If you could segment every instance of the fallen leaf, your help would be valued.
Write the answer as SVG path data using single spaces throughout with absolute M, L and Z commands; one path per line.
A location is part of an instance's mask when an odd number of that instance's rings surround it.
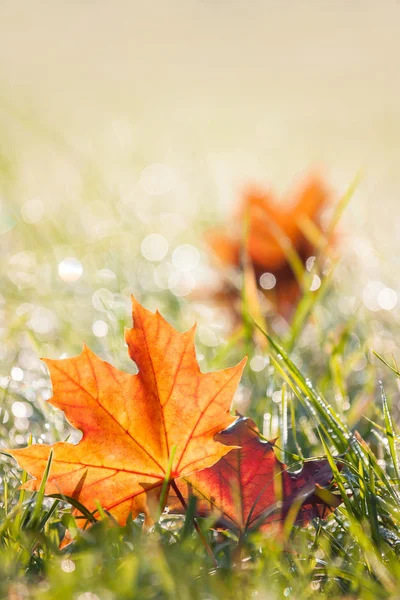
M 153 504 L 157 503 L 169 467 L 171 467 L 170 479 L 190 474 L 196 470 L 211 466 L 229 451 L 229 447 L 213 439 L 215 435 L 235 421 L 229 413 L 231 401 L 240 379 L 245 360 L 233 368 L 205 374 L 201 373 L 196 359 L 194 343 L 195 327 L 185 333 L 179 333 L 163 319 L 159 313 L 153 314 L 132 298 L 134 328 L 125 332 L 129 353 L 140 371 L 135 375 L 124 373 L 98 357 L 85 346 L 80 356 L 59 360 L 45 360 L 50 372 L 53 388 L 52 405 L 64 411 L 69 422 L 84 433 L 78 445 L 62 442 L 49 446 L 38 444 L 26 448 L 6 451 L 18 460 L 19 465 L 34 477 L 24 487 L 30 490 L 38 490 L 52 448 L 53 460 L 45 491 L 47 495 L 63 495 L 79 501 L 90 511 L 96 511 L 99 505 L 123 525 L 130 514 L 134 519 L 140 512 L 150 518 Z
M 215 515 L 220 526 L 243 532 L 255 528 L 263 530 L 282 525 L 293 506 L 296 511 L 295 522 L 305 524 L 315 517 L 325 518 L 341 502 L 341 498 L 329 492 L 325 494 L 319 491 L 332 481 L 333 476 L 327 460 L 306 461 L 300 473 L 289 473 L 286 466 L 278 461 L 274 451 L 274 444 L 261 439 L 255 423 L 251 419 L 241 418 L 232 426 L 216 435 L 216 440 L 229 446 L 241 446 L 233 449 L 211 467 L 174 481 L 186 503 L 191 494 L 197 497 L 197 516 Z M 171 491 L 168 501 L 169 513 L 182 513 L 181 500 Z
M 323 182 L 314 176 L 309 178 L 296 194 L 292 202 L 279 205 L 271 194 L 255 188 L 249 188 L 244 192 L 242 205 L 234 220 L 228 227 L 211 230 L 206 233 L 206 241 L 222 265 L 239 267 L 242 263 L 241 251 L 243 243 L 244 221 L 248 219 L 248 231 L 246 247 L 248 256 L 254 267 L 257 282 L 264 273 L 272 274 L 276 282 L 269 291 L 258 287 L 274 305 L 280 314 L 288 316 L 299 298 L 300 289 L 288 259 L 286 246 L 291 245 L 303 263 L 315 252 L 315 248 L 305 236 L 302 225 L 304 221 L 311 221 L 317 229 L 321 229 L 321 213 L 330 198 L 328 192 Z M 226 282 L 225 291 L 227 303 L 232 303 L 232 298 L 235 294 L 235 287 Z

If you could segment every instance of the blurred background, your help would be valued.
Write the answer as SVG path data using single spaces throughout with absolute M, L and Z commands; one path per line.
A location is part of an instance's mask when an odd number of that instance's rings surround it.
M 22 204 L 36 196 L 43 202 L 48 219 L 66 203 L 78 201 L 82 193 L 82 170 L 98 169 L 103 177 L 102 189 L 126 200 L 128 195 L 148 208 L 149 202 L 193 216 L 200 205 L 229 210 L 243 182 L 256 179 L 282 190 L 309 167 L 320 166 L 339 193 L 360 168 L 364 173 L 362 196 L 353 201 L 354 224 L 379 236 L 379 251 L 392 256 L 387 240 L 395 234 L 396 201 L 400 187 L 396 145 L 400 134 L 399 30 L 400 5 L 395 0 L 354 2 L 239 1 L 173 0 L 158 3 L 130 2 L 42 2 L 40 7 L 31 3 L 4 0 L 1 4 L 0 27 L 1 143 L 2 161 L 17 161 L 19 188 L 14 200 Z M 161 162 L 165 170 L 147 172 L 147 180 L 154 175 L 156 190 L 135 189 L 145 168 Z M 379 226 L 374 217 L 379 210 Z
M 312 169 L 320 172 L 338 199 L 359 172 L 362 179 L 342 221 L 341 243 L 344 269 L 338 272 L 339 293 L 337 299 L 345 321 L 359 305 L 369 317 L 365 344 L 385 353 L 397 352 L 395 333 L 379 323 L 388 316 L 397 323 L 399 307 L 400 170 L 398 165 L 400 130 L 400 3 L 394 0 L 357 2 L 197 0 L 155 2 L 88 0 L 78 2 L 2 0 L 0 8 L 0 166 L 1 334 L 0 351 L 2 388 L 13 393 L 16 443 L 22 443 L 37 401 L 49 398 L 49 384 L 37 356 L 59 357 L 79 352 L 83 340 L 123 369 L 131 369 L 122 344 L 123 328 L 129 324 L 129 294 L 134 291 L 150 308 L 160 307 L 182 330 L 199 321 L 199 341 L 213 357 L 231 329 L 223 310 L 184 300 L 215 276 L 201 235 L 205 228 L 232 215 L 243 185 L 254 183 L 273 188 L 283 196 Z

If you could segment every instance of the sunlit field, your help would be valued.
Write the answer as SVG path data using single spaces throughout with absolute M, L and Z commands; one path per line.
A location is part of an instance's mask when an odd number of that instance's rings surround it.
M 0 597 L 10 600 L 212 599 L 398 598 L 400 586 L 400 480 L 398 459 L 400 327 L 399 245 L 400 167 L 399 4 L 328 2 L 210 2 L 169 0 L 154 7 L 139 2 L 26 4 L 4 1 L 0 8 Z M 109 415 L 133 444 L 142 445 L 162 475 L 142 466 L 140 453 L 128 455 Z M 112 471 L 110 486 L 94 479 L 94 467 Z M 78 455 L 82 478 L 64 464 Z M 96 356 L 129 375 L 121 375 L 85 350 L 84 343 Z M 121 498 L 133 501 L 128 511 L 120 511 Z M 129 482 L 113 481 L 128 472 Z M 194 343 L 187 333 L 195 325 Z

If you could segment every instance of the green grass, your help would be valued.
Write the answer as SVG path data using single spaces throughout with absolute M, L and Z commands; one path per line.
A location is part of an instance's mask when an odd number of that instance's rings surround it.
M 398 563 L 400 521 L 396 440 L 387 400 L 382 391 L 380 398 L 380 422 L 370 428 L 370 447 L 348 427 L 346 423 L 302 374 L 273 338 L 267 335 L 274 378 L 277 385 L 285 381 L 287 403 L 279 407 L 280 441 L 287 440 L 284 450 L 288 456 L 294 450 L 305 456 L 324 453 L 328 458 L 344 502 L 326 522 L 315 521 L 307 528 L 288 528 L 284 542 L 255 533 L 248 534 L 239 548 L 234 536 L 212 531 L 202 522 L 203 531 L 218 561 L 218 570 L 214 567 L 190 521 L 164 515 L 152 531 L 144 531 L 140 522 L 131 522 L 124 528 L 110 527 L 105 520 L 82 532 L 74 530 L 69 507 L 61 502 L 44 498 L 42 490 L 35 495 L 17 491 L 22 476 L 5 459 L 3 476 L 4 498 L 1 513 L 1 579 L 5 594 L 9 585 L 28 590 L 31 598 L 67 598 L 90 592 L 101 598 L 157 598 L 248 597 L 257 592 L 262 597 L 285 597 L 306 598 L 312 593 L 317 597 L 339 597 L 344 595 L 367 598 L 393 598 L 400 575 Z M 75 544 L 62 551 L 58 550 L 59 539 L 67 525 L 77 537 Z M 283 432 L 282 410 L 295 413 L 295 421 L 303 419 L 301 427 Z M 263 383 L 247 373 L 247 384 L 261 391 Z M 333 457 L 338 455 L 343 468 L 340 472 Z M 254 406 L 250 413 L 257 417 L 258 407 Z
M 203 265 L 208 261 L 198 231 L 212 216 L 207 213 L 197 214 L 191 227 L 171 232 L 155 208 L 146 223 L 138 218 L 136 201 L 124 202 L 90 161 L 75 152 L 60 135 L 54 135 L 28 116 L 14 115 L 33 148 L 37 140 L 59 159 L 74 164 L 74 175 L 80 183 L 77 197 L 60 201 L 57 211 L 51 211 L 35 225 L 24 222 L 21 204 L 30 192 L 22 160 L 7 147 L 0 147 L 0 193 L 7 199 L 0 237 L 4 268 L 1 272 L 0 432 L 3 449 L 40 441 L 77 440 L 61 413 L 45 404 L 50 394 L 48 375 L 38 358 L 77 354 L 84 340 L 95 352 L 123 370 L 134 371 L 123 343 L 124 327 L 130 326 L 129 293 L 134 292 L 148 308 L 160 307 L 164 316 L 181 331 L 187 329 L 195 319 L 200 323 L 197 345 L 202 371 L 231 366 L 247 352 L 249 358 L 242 381 L 238 408 L 256 420 L 267 437 L 277 437 L 281 458 L 291 466 L 315 456 L 327 456 L 344 503 L 325 521 L 315 520 L 305 528 L 286 526 L 284 540 L 271 539 L 257 532 L 248 533 L 239 545 L 233 533 L 213 531 L 208 520 L 198 521 L 218 563 L 216 569 L 190 519 L 164 515 L 151 531 L 144 530 L 140 519 L 118 529 L 104 520 L 83 531 L 78 531 L 71 516 L 71 506 L 64 501 L 18 490 L 27 477 L 6 454 L 1 459 L 0 540 L 0 597 L 11 598 L 102 600 L 121 598 L 221 599 L 254 598 L 395 598 L 400 585 L 400 504 L 397 424 L 400 420 L 397 402 L 399 372 L 391 356 L 375 341 L 390 340 L 392 348 L 400 338 L 400 328 L 394 313 L 371 313 L 362 306 L 344 312 L 340 307 L 346 278 L 353 277 L 358 265 L 353 257 L 340 258 L 335 269 L 323 273 L 327 248 L 323 246 L 314 267 L 323 280 L 319 292 L 309 292 L 310 272 L 299 273 L 305 282 L 305 292 L 290 327 L 274 314 L 263 324 L 248 313 L 245 289 L 240 328 L 233 332 L 223 311 L 206 302 L 178 296 L 157 284 L 156 263 L 147 262 L 140 252 L 141 240 L 150 233 L 159 232 L 168 237 L 169 249 L 160 270 L 170 268 L 172 249 L 182 243 L 193 243 L 201 249 Z M 83 264 L 83 276 L 71 285 L 57 276 L 59 262 L 73 255 Z M 66 526 L 76 538 L 75 543 L 61 551 L 58 546 Z M 91 330 L 96 319 L 108 324 L 108 334 L 98 338 Z M 252 369 L 252 358 L 263 355 L 267 365 L 260 372 Z M 333 220 L 333 224 L 349 199 L 346 194 Z M 370 349 L 384 355 L 380 362 Z

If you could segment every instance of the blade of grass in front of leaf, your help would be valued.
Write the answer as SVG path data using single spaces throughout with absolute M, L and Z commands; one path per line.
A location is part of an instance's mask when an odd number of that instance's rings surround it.
M 60 494 L 51 494 L 51 497 L 57 499 L 72 505 L 76 509 L 82 514 L 81 518 L 85 518 L 88 522 L 92 523 L 96 523 L 96 518 L 93 513 L 95 513 L 96 509 L 92 512 L 87 509 L 84 505 L 77 500 L 77 499 Z
M 341 497 L 335 494 L 328 489 L 317 485 L 316 486 L 314 491 L 314 495 L 321 499 L 326 505 L 331 507 L 336 508 L 341 505 Z
M 326 231 L 325 236 L 319 232 L 318 240 L 315 239 L 316 233 L 309 239 L 307 233 L 307 229 L 303 230 L 310 242 L 318 248 L 314 263 L 314 268 L 310 273 L 304 272 L 304 280 L 302 285 L 304 292 L 295 312 L 291 325 L 290 335 L 287 344 L 288 353 L 292 351 L 304 328 L 317 302 L 321 301 L 327 292 L 332 281 L 335 269 L 339 260 L 334 261 L 328 275 L 323 279 L 319 288 L 314 292 L 311 288 L 311 284 L 315 273 L 320 275 L 322 268 L 322 262 L 329 249 L 332 237 L 340 220 L 354 193 L 359 183 L 360 175 L 358 174 L 350 185 L 346 192 L 338 202 L 336 206 Z
M 22 486 L 27 482 L 28 478 L 28 473 L 23 470 L 21 478 L 21 488 L 19 494 L 18 505 L 22 506 L 24 504 L 26 495 L 26 490 Z M 15 529 L 19 531 L 22 521 L 23 512 L 22 510 L 16 515 L 15 525 Z M 28 441 L 28 446 L 32 445 L 32 435 L 30 434 Z M 5 503 L 7 507 L 7 488 L 5 488 Z M 7 508 L 6 510 L 7 513 Z
M 266 222 L 272 235 L 279 245 L 300 287 L 302 288 L 304 279 L 304 265 L 302 260 L 290 238 L 275 221 L 264 212 L 262 216 Z
M 106 512 L 99 501 L 97 499 L 95 502 L 97 509 L 96 511 L 99 515 L 101 520 L 105 520 L 107 516 Z
M 40 487 L 35 497 L 36 502 L 30 519 L 28 523 L 28 527 L 32 528 L 36 527 L 40 520 L 40 515 L 42 508 L 43 502 L 45 495 L 45 489 L 48 478 L 50 473 L 53 457 L 53 451 L 51 448 L 49 456 L 43 475 Z
M 295 498 L 291 504 L 287 515 L 284 521 L 283 528 L 283 539 L 285 543 L 289 540 L 291 534 L 300 510 L 303 504 L 306 500 L 309 495 L 310 495 L 308 490 L 307 492 L 299 493 Z
M 194 528 L 193 524 L 195 519 L 197 502 L 197 497 L 194 495 L 190 495 L 187 504 L 184 523 L 180 533 L 180 540 L 182 541 L 188 537 Z
M 268 517 L 279 510 L 283 505 L 283 491 L 282 472 L 281 465 L 275 463 L 272 481 L 268 480 L 264 486 L 260 489 L 257 497 L 250 509 L 245 525 L 245 533 L 251 528 L 254 529 L 262 525 Z M 264 491 L 271 486 L 273 487 L 275 502 L 272 506 L 267 507 L 261 514 L 260 513 L 254 521 L 253 519 L 253 515 L 256 508 Z
M 335 231 L 340 221 L 345 210 L 346 209 L 359 185 L 362 178 L 362 173 L 358 172 L 343 195 L 340 199 L 336 206 L 331 219 L 328 225 L 326 232 L 327 243 L 329 244 L 331 242 L 331 238 Z
M 317 255 L 327 246 L 327 241 L 326 237 L 324 233 L 308 215 L 304 214 L 299 217 L 297 224 L 306 239 L 315 250 Z
M 170 480 L 174 458 L 176 453 L 177 446 L 175 444 L 171 449 L 169 460 L 162 487 L 160 497 L 158 513 L 158 519 L 163 512 L 166 501 L 168 491 L 170 484 Z
M 334 477 L 335 482 L 337 485 L 340 493 L 342 497 L 344 503 L 349 514 L 353 514 L 353 509 L 350 501 L 346 492 L 345 481 L 342 475 L 337 466 L 334 458 L 325 440 L 321 436 L 321 441 L 324 448 L 325 454 Z
M 307 217 L 299 223 L 303 233 L 311 244 L 318 249 L 316 256 L 316 262 L 319 264 L 321 260 L 324 256 L 332 241 L 332 238 L 342 217 L 361 181 L 361 173 L 359 171 L 349 185 L 345 192 L 336 203 L 332 215 L 324 233 L 319 230 L 311 220 Z

